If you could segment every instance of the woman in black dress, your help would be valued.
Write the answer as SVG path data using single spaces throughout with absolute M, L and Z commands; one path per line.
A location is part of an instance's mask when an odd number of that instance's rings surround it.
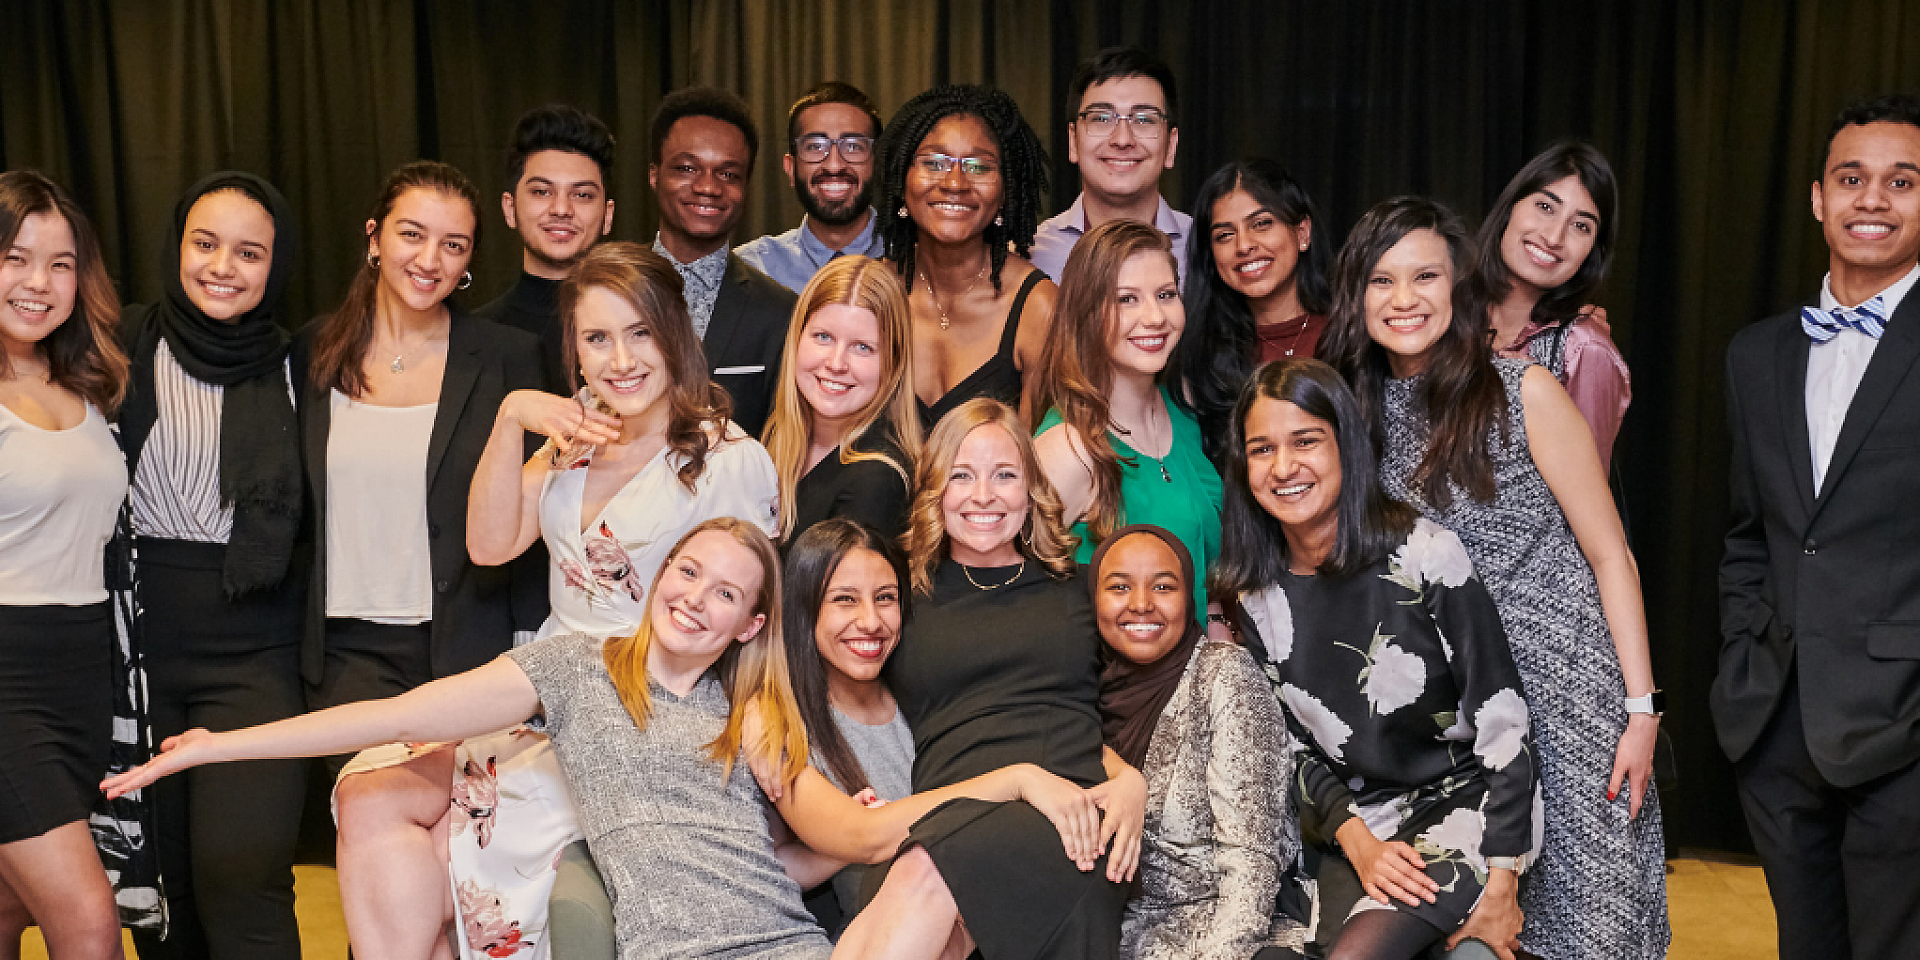
M 908 487 L 923 437 L 912 390 L 911 319 L 901 283 L 881 262 L 855 255 L 837 257 L 815 275 L 802 292 L 789 325 L 781 362 L 782 377 L 763 438 L 779 476 L 781 540 L 790 544 L 815 523 L 836 516 L 861 522 L 891 540 L 905 531 Z
M 1238 595 L 1270 662 L 1267 668 L 1304 749 L 1295 778 L 1303 829 L 1333 862 L 1349 862 L 1366 890 L 1332 947 L 1333 958 L 1414 958 L 1436 943 L 1478 939 L 1509 960 L 1521 928 L 1517 877 L 1538 846 L 1537 780 L 1526 700 L 1497 612 L 1457 536 L 1385 496 L 1359 405 L 1335 372 L 1320 361 L 1289 360 L 1264 366 L 1242 393 L 1231 422 L 1223 553 L 1214 575 L 1215 595 Z
M 920 793 L 1015 763 L 1033 763 L 1090 791 L 1105 811 L 1100 850 L 1111 837 L 1115 846 L 1096 860 L 1071 861 L 1061 852 L 1061 832 L 1031 804 L 954 801 L 917 822 L 870 903 L 848 928 L 837 951 L 845 957 L 935 957 L 952 942 L 989 960 L 1115 957 L 1126 891 L 1136 863 L 1145 803 L 1145 780 L 1102 745 L 1098 708 L 1099 642 L 1087 593 L 1072 566 L 1073 542 L 1061 523 L 1059 501 L 1037 469 L 1030 441 L 1010 406 L 979 397 L 960 406 L 934 429 L 916 475 L 908 541 L 915 604 L 884 676 L 914 734 L 913 790 Z

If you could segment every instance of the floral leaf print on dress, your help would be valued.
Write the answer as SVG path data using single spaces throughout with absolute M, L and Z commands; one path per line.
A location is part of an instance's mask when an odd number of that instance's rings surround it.
M 452 790 L 452 821 L 450 828 L 452 835 L 457 836 L 463 833 L 468 825 L 472 825 L 478 846 L 485 848 L 491 841 L 499 797 L 496 758 L 489 757 L 483 767 L 470 759 L 466 761 L 459 777 L 455 779 Z
M 1420 602 L 1424 597 L 1426 584 L 1436 583 L 1449 587 L 1459 587 L 1472 575 L 1472 564 L 1460 540 L 1447 529 L 1421 518 L 1405 542 L 1389 559 L 1389 574 L 1384 578 L 1407 589 L 1415 595 L 1409 602 Z
M 1508 687 L 1498 691 L 1483 704 L 1473 720 L 1477 733 L 1474 750 L 1483 765 L 1492 770 L 1502 770 L 1525 748 L 1529 730 L 1528 707 L 1519 693 Z
M 1297 720 L 1305 727 L 1319 748 L 1336 762 L 1343 761 L 1343 746 L 1352 734 L 1352 728 L 1324 706 L 1316 697 L 1291 684 L 1283 684 L 1280 689 L 1281 699 Z
M 562 558 L 557 561 L 564 575 L 567 586 L 584 592 L 589 602 L 603 605 L 611 603 L 613 597 L 623 595 L 633 603 L 640 603 L 644 599 L 646 587 L 632 560 L 627 547 L 617 538 L 607 522 L 601 521 L 594 532 L 583 536 L 582 543 L 586 564 L 584 569 L 578 563 Z M 636 544 L 636 549 L 644 550 L 648 542 Z
M 482 887 L 472 881 L 462 881 L 456 886 L 464 936 L 470 949 L 494 958 L 508 958 L 523 950 L 532 950 L 535 944 L 523 935 L 519 921 L 508 921 L 505 900 L 494 891 Z
M 1424 690 L 1426 681 L 1426 665 L 1420 658 L 1392 644 L 1393 636 L 1386 634 L 1377 626 L 1369 648 L 1365 651 L 1345 643 L 1335 644 L 1361 655 L 1368 662 L 1357 678 L 1375 714 L 1386 715 L 1415 702 Z
M 1459 878 L 1458 867 L 1467 867 L 1477 883 L 1484 885 L 1487 879 L 1487 868 L 1480 850 L 1485 828 L 1484 814 L 1477 810 L 1457 808 L 1449 812 L 1442 821 L 1417 836 L 1413 848 L 1422 856 L 1429 868 L 1441 864 L 1451 864 L 1455 868 L 1453 877 L 1441 888 L 1450 892 Z

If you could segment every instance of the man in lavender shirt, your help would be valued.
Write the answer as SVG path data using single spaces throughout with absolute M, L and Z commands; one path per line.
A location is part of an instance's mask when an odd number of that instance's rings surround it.
M 1174 166 L 1179 134 L 1173 115 L 1177 101 L 1172 70 L 1161 60 L 1134 46 L 1105 49 L 1080 66 L 1070 85 L 1069 103 L 1068 156 L 1079 167 L 1083 191 L 1068 209 L 1039 225 L 1029 259 L 1052 279 L 1059 280 L 1071 250 L 1085 232 L 1112 219 L 1127 218 L 1152 224 L 1172 238 L 1179 276 L 1184 281 L 1189 216 L 1174 210 L 1159 194 L 1159 175 Z

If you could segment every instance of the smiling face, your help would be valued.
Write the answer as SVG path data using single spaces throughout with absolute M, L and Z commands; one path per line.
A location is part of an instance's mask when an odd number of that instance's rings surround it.
M 1133 533 L 1112 544 L 1102 558 L 1094 610 L 1098 630 L 1108 646 L 1131 662 L 1143 665 L 1161 660 L 1178 644 L 1189 621 L 1189 590 L 1181 576 L 1181 565 L 1175 551 L 1159 537 L 1148 533 Z
M 1024 526 L 1031 507 L 1026 468 L 1018 445 L 1005 429 L 995 423 L 974 428 L 960 444 L 942 495 L 943 522 L 954 561 L 969 566 L 1007 566 L 1021 562 L 1015 539 Z
M 1153 377 L 1163 370 L 1184 328 L 1185 314 L 1174 269 L 1169 256 L 1159 250 L 1149 250 L 1130 256 L 1120 267 L 1110 323 L 1112 361 L 1116 369 Z
M 916 161 L 935 153 L 957 158 L 973 158 L 991 164 L 993 172 L 971 177 L 956 163 L 945 174 L 934 174 L 915 161 L 907 173 L 904 194 L 908 213 L 923 235 L 940 243 L 955 243 L 979 239 L 1000 211 L 1004 193 L 1003 169 L 999 148 L 984 121 L 968 114 L 955 114 L 939 120 L 915 150 Z
M 668 560 L 648 608 L 655 649 L 649 652 L 650 661 L 656 653 L 674 659 L 679 666 L 703 669 L 721 656 L 730 644 L 751 639 L 765 625 L 766 615 L 755 610 L 765 573 L 755 552 L 723 530 L 706 530 L 690 539 Z
M 878 318 L 867 308 L 846 304 L 827 304 L 815 310 L 807 319 L 795 351 L 795 385 L 812 412 L 815 422 L 842 422 L 864 411 L 876 396 L 885 373 L 881 349 L 881 333 Z
M 1311 221 L 1303 220 L 1297 227 L 1288 223 L 1241 187 L 1237 187 L 1214 203 L 1210 215 L 1210 243 L 1218 272 L 1225 285 L 1255 302 L 1290 291 L 1296 285 L 1296 268 L 1306 246 L 1310 243 Z
M 1331 423 L 1311 415 L 1294 404 L 1262 394 L 1250 405 L 1243 427 L 1249 487 L 1256 502 L 1288 531 L 1289 541 L 1330 542 L 1338 521 L 1338 501 L 1342 478 L 1338 443 Z
M 1111 204 L 1121 204 L 1157 191 L 1160 174 L 1174 166 L 1179 131 L 1167 122 L 1165 95 L 1158 81 L 1146 76 L 1119 77 L 1089 86 L 1083 95 L 1075 119 L 1069 122 L 1069 160 L 1079 166 L 1084 189 Z M 1127 117 L 1146 111 L 1161 115 L 1160 136 L 1155 139 L 1141 139 L 1130 123 L 1123 120 L 1114 124 L 1108 136 L 1076 118 L 1089 110 L 1111 111 Z
M 1821 225 L 1836 275 L 1843 270 L 1861 271 L 1889 282 L 1913 267 L 1920 252 L 1920 128 L 1908 123 L 1878 122 L 1845 126 L 1832 138 L 1823 179 L 1812 186 L 1813 213 Z
M 808 216 L 829 225 L 841 225 L 853 222 L 866 212 L 871 203 L 871 182 L 874 158 L 873 148 L 869 142 L 866 153 L 856 162 L 846 159 L 844 144 L 834 146 L 820 161 L 807 161 L 793 152 L 788 153 L 785 163 L 790 182 Z M 837 140 L 848 136 L 877 137 L 872 120 L 862 109 L 846 103 L 826 103 L 809 107 L 800 114 L 795 125 L 800 138 L 825 137 Z
M 201 196 L 188 212 L 179 252 L 179 280 L 189 300 L 208 317 L 221 322 L 233 322 L 262 303 L 271 270 L 275 224 L 270 214 L 261 204 L 240 190 L 222 189 Z
M 35 213 L 23 218 L 16 236 L 0 261 L 0 297 L 5 298 L 0 310 L 0 344 L 10 356 L 25 356 L 72 315 L 78 288 L 77 246 L 70 223 L 56 213 Z
M 667 394 L 673 380 L 650 323 L 631 302 L 612 289 L 592 285 L 581 292 L 574 314 L 575 345 L 584 381 L 619 417 L 638 417 L 654 409 Z
M 1379 259 L 1368 279 L 1365 300 L 1368 336 L 1386 350 L 1394 377 L 1408 377 L 1423 371 L 1433 348 L 1451 324 L 1454 268 L 1448 244 L 1437 232 L 1421 228 L 1408 233 Z
M 649 180 L 658 201 L 661 230 L 678 242 L 669 244 L 705 254 L 722 246 L 743 214 L 752 157 L 744 133 L 731 123 L 709 116 L 686 116 L 674 122 L 659 152 L 663 160 L 649 167 Z
M 461 197 L 426 187 L 415 187 L 400 194 L 382 225 L 369 220 L 369 254 L 379 257 L 378 268 L 383 290 L 414 311 L 426 311 L 439 305 L 456 288 L 471 261 L 476 223 L 473 207 Z
M 1598 207 L 1579 178 L 1570 175 L 1520 199 L 1513 207 L 1500 245 L 1501 259 L 1515 280 L 1543 293 L 1562 286 L 1575 275 L 1591 253 L 1600 228 Z
M 857 682 L 877 681 L 883 665 L 898 643 L 901 621 L 900 588 L 895 571 L 880 553 L 858 546 L 843 556 L 828 583 L 813 633 L 817 651 L 829 669 Z
M 542 150 L 527 156 L 521 177 L 511 193 L 502 196 L 502 208 L 507 224 L 520 234 L 529 266 L 539 268 L 536 274 L 552 279 L 563 279 L 573 263 L 611 230 L 613 209 L 597 162 L 583 155 L 563 150 Z

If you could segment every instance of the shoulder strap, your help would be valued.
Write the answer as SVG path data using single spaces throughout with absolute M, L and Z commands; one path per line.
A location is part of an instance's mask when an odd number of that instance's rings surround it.
M 1026 277 L 1017 293 L 1003 328 L 1003 332 L 999 348 L 1000 354 L 1010 354 L 1016 341 L 1018 325 L 1026 302 L 1032 290 L 1044 276 L 1041 270 L 1034 267 Z

